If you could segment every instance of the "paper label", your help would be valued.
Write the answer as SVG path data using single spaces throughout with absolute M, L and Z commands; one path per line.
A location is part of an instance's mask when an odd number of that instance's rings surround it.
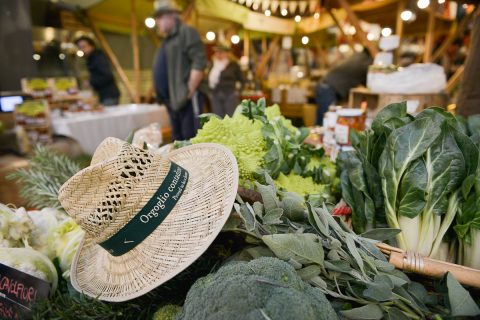
M 346 125 L 336 124 L 335 129 L 335 138 L 338 144 L 348 144 L 349 140 L 349 126 Z
M 18 270 L 2 264 L 0 264 L 0 319 L 26 319 L 31 317 L 31 306 L 38 300 L 47 298 L 50 288 L 50 284 L 45 281 Z

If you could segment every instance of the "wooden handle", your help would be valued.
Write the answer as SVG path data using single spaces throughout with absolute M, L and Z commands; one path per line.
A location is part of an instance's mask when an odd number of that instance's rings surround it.
M 437 278 L 441 277 L 447 272 L 451 272 L 458 281 L 462 284 L 480 288 L 480 270 L 478 270 L 455 264 L 437 260 L 429 258 L 425 258 L 415 253 L 407 252 L 403 253 L 399 252 L 391 252 L 389 262 L 399 269 L 406 271 L 410 271 L 419 274 Z

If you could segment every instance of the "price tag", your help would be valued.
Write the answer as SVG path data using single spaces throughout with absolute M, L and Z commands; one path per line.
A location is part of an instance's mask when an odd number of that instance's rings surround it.
M 26 319 L 31 317 L 31 307 L 36 301 L 47 298 L 50 288 L 50 284 L 43 280 L 18 270 L 2 264 L 0 264 L 0 319 Z

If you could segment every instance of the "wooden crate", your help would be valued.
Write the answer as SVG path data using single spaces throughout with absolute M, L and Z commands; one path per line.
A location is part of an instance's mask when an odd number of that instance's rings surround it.
M 359 108 L 361 103 L 366 100 L 368 108 L 374 114 L 389 104 L 404 101 L 409 101 L 413 102 L 418 101 L 418 106 L 415 112 L 419 112 L 427 107 L 434 106 L 446 108 L 449 102 L 449 97 L 446 93 L 426 94 L 401 94 L 379 93 L 375 93 L 366 88 L 355 88 L 350 90 L 348 105 L 352 108 Z

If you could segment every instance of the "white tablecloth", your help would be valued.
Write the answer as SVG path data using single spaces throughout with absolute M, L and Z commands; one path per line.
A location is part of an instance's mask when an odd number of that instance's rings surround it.
M 72 138 L 78 141 L 86 153 L 93 154 L 97 146 L 107 137 L 116 137 L 124 140 L 132 131 L 148 125 L 155 122 L 160 123 L 160 127 L 166 127 L 170 125 L 167 111 L 164 106 L 152 105 L 136 105 L 132 104 L 106 108 L 101 112 L 90 112 L 71 114 L 67 114 L 62 117 L 60 115 L 52 116 L 52 120 L 53 130 L 55 134 L 64 135 Z

